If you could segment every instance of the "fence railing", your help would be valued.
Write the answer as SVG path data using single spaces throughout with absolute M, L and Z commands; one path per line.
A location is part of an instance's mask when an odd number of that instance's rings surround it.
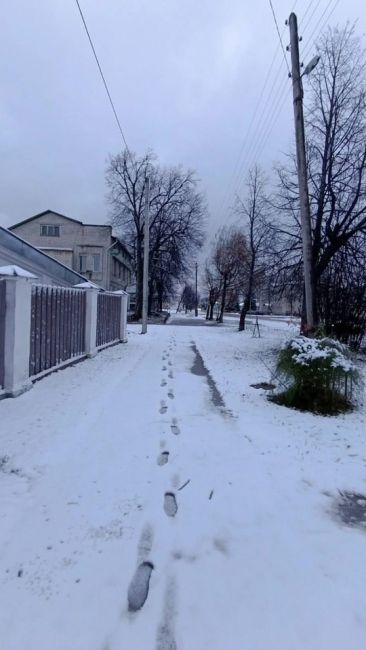
M 33 382 L 54 369 L 58 369 L 76 360 L 94 356 L 101 347 L 116 342 L 125 342 L 127 338 L 127 296 L 125 292 L 105 293 L 93 288 L 68 288 L 33 284 L 27 277 L 3 274 L 0 278 L 0 398 L 11 396 L 15 397 L 31 387 Z
M 0 389 L 2 389 L 4 385 L 5 365 L 5 325 L 6 303 L 6 284 L 5 280 L 0 279 Z
M 97 312 L 97 321 L 96 344 L 99 347 L 115 341 L 119 340 L 120 336 L 121 320 L 121 315 L 120 296 L 109 293 L 98 293 Z
M 32 286 L 31 311 L 31 325 L 29 371 L 30 376 L 37 375 L 64 362 L 83 355 L 85 351 L 85 333 L 86 295 L 84 291 L 69 288 L 42 286 Z

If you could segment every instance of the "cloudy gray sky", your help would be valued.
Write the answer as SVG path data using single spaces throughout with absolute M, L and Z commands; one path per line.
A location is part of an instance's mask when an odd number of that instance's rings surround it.
M 291 98 L 285 65 L 268 0 L 88 0 L 80 0 L 130 148 L 138 153 L 153 147 L 163 164 L 181 164 L 196 169 L 209 202 L 213 227 L 226 220 L 233 193 L 239 189 L 248 165 L 255 159 L 268 168 L 289 146 L 293 130 Z M 0 160 L 0 225 L 8 225 L 49 208 L 88 222 L 105 222 L 108 217 L 104 176 L 107 155 L 119 151 L 122 143 L 79 16 L 75 0 L 13 0 L 2 8 L 0 48 L 1 87 L 0 98 L 1 155 Z M 297 0 L 295 10 L 298 15 L 305 62 L 312 56 L 318 31 L 328 25 L 358 20 L 357 32 L 362 35 L 366 30 L 366 9 L 362 0 Z M 295 0 L 272 0 L 281 31 Z M 283 42 L 289 42 L 286 29 Z

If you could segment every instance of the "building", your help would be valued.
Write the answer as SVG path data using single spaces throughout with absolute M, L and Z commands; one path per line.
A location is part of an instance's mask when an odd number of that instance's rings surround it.
M 110 291 L 124 289 L 131 284 L 132 274 L 132 257 L 126 246 L 112 234 L 112 227 L 108 225 L 85 224 L 77 220 L 50 210 L 43 212 L 11 226 L 9 230 L 59 262 L 75 271 L 88 280 Z
M 86 280 L 82 275 L 74 271 L 67 266 L 51 257 L 33 246 L 5 228 L 0 226 L 0 267 L 7 266 L 17 266 L 29 272 L 35 277 L 34 282 L 44 284 L 71 287 Z

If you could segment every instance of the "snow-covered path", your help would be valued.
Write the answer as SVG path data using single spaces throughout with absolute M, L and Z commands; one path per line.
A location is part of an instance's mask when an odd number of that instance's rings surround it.
M 281 334 L 267 330 L 262 340 L 252 339 L 249 333 L 238 335 L 233 328 L 152 326 L 144 338 L 131 326 L 128 345 L 107 349 L 96 358 L 48 377 L 19 399 L 1 401 L 0 470 L 0 619 L 3 650 L 237 650 L 363 648 L 366 630 L 366 613 L 364 603 L 366 530 L 341 526 L 331 512 L 338 488 L 366 492 L 365 411 L 334 419 L 296 413 L 267 403 L 262 392 L 249 387 L 252 382 L 268 379 L 267 366 Z M 205 377 L 202 359 L 211 376 Z

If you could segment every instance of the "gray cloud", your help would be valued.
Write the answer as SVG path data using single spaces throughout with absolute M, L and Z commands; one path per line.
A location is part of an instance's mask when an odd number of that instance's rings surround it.
M 214 226 L 225 219 L 233 191 L 223 199 L 265 78 L 278 44 L 278 39 L 267 0 L 209 0 L 135 0 L 131 3 L 114 0 L 80 0 L 130 147 L 139 153 L 152 146 L 163 164 L 182 164 L 196 169 L 208 198 Z M 116 153 L 122 146 L 74 1 L 56 0 L 46 3 L 35 0 L 15 0 L 2 11 L 0 122 L 1 143 L 0 224 L 7 225 L 48 208 L 91 222 L 105 222 L 108 209 L 105 199 L 104 169 L 108 153 Z M 259 160 L 265 166 L 287 149 L 292 137 L 292 105 L 290 93 Z M 330 24 L 358 18 L 358 32 L 364 33 L 366 25 L 366 11 L 359 0 L 349 0 L 346 7 L 336 7 Z M 320 0 L 312 21 L 304 32 L 303 49 L 311 43 L 314 27 L 328 0 Z M 281 30 L 290 6 L 283 0 L 274 2 Z M 279 54 L 272 71 L 270 86 L 281 65 L 280 78 L 286 79 L 286 71 Z M 299 0 L 296 7 L 300 21 L 309 3 Z M 260 133 L 252 130 L 253 142 L 259 141 Z

